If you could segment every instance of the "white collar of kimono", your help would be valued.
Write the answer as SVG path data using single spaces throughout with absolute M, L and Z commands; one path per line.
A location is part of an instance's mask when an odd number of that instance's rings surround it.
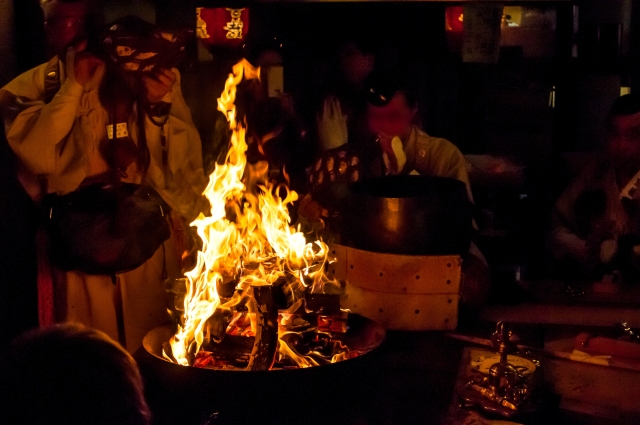
M 630 199 L 634 199 L 638 194 L 638 187 L 640 184 L 640 170 L 630 180 L 622 190 L 620 194 L 620 199 L 626 198 Z

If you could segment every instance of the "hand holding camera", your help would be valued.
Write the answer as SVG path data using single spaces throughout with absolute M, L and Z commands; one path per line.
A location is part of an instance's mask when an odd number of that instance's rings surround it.
M 87 84 L 91 79 L 100 65 L 105 64 L 102 60 L 95 56 L 87 50 L 87 41 L 82 41 L 76 45 L 69 48 L 67 52 L 67 70 L 69 77 L 73 79 L 83 86 Z
M 152 105 L 162 101 L 165 96 L 170 92 L 177 77 L 175 73 L 168 69 L 160 69 L 157 73 L 150 75 L 146 74 L 142 76 L 142 82 L 146 90 L 146 100 Z

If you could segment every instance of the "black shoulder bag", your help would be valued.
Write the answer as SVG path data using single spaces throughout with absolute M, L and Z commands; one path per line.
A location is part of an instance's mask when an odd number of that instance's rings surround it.
M 43 200 L 49 212 L 47 226 L 51 251 L 51 258 L 54 264 L 63 270 L 77 270 L 88 274 L 111 275 L 132 270 L 140 266 L 152 256 L 165 240 L 170 237 L 170 228 L 165 215 L 169 210 L 167 205 L 152 187 L 126 183 L 113 184 L 103 183 L 96 183 L 81 188 L 64 196 L 49 195 Z

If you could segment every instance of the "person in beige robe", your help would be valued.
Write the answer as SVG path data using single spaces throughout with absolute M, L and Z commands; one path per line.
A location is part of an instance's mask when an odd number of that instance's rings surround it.
M 101 104 L 98 93 L 105 71 L 105 63 L 82 52 L 82 44 L 66 48 L 65 58 L 58 61 L 60 88 L 50 101 L 46 104 L 45 73 L 49 74 L 50 64 L 43 64 L 20 75 L 0 90 L 0 100 L 3 107 L 7 140 L 21 163 L 20 178 L 28 193 L 36 200 L 45 194 L 63 195 L 74 191 L 87 179 L 104 173 L 110 167 L 100 153 L 100 145 L 107 137 L 108 114 Z M 172 237 L 164 243 L 148 261 L 135 270 L 117 275 L 117 285 L 113 285 L 111 276 L 88 275 L 77 271 L 63 272 L 59 270 L 54 271 L 55 313 L 57 321 L 78 322 L 101 330 L 133 351 L 140 347 L 143 337 L 151 329 L 169 320 L 164 279 L 181 277 L 180 259 L 174 253 L 175 234 L 172 229 Z M 150 184 L 171 207 L 173 216 L 190 223 L 199 213 L 210 209 L 202 194 L 207 182 L 203 170 L 200 139 L 180 90 L 180 73 L 174 69 L 164 71 L 164 89 L 155 82 L 145 82 L 147 92 L 160 98 L 150 100 L 172 103 L 166 124 L 162 128 L 152 123 L 148 116 L 144 122 L 150 157 L 150 165 L 144 177 L 134 161 L 129 167 L 123 182 Z M 136 114 L 141 112 L 135 109 L 128 123 L 131 138 L 137 143 Z M 167 161 L 163 161 L 163 149 L 161 145 L 161 131 L 165 134 L 168 150 Z
M 376 138 L 376 145 L 359 144 L 351 141 L 326 152 L 312 166 L 309 178 L 310 192 L 300 201 L 299 214 L 312 225 L 321 220 L 335 226 L 340 226 L 338 207 L 343 200 L 339 196 L 348 196 L 348 191 L 340 189 L 327 190 L 329 186 L 343 185 L 372 176 L 409 174 L 452 178 L 465 183 L 469 203 L 474 204 L 465 158 L 458 148 L 447 139 L 430 136 L 413 123 L 417 110 L 417 102 L 411 92 L 403 88 L 399 78 L 393 78 L 382 74 L 370 82 L 367 98 L 367 121 L 370 133 Z M 472 242 L 463 264 L 464 282 L 461 288 L 462 303 L 474 310 L 482 305 L 487 298 L 490 285 L 488 264 L 476 244 Z M 329 120 L 345 121 L 339 110 L 330 106 L 324 111 Z M 326 240 L 339 242 L 339 231 L 323 232 Z M 333 124 L 332 128 L 341 127 Z

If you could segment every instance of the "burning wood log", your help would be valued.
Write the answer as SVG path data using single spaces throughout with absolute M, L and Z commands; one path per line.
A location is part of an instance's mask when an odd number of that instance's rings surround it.
M 339 295 L 334 294 L 316 293 L 311 293 L 307 292 L 305 295 L 306 306 L 305 308 L 308 313 L 316 313 L 329 316 L 330 315 L 335 315 L 340 314 L 340 302 Z
M 229 299 L 233 297 L 238 281 L 237 279 L 227 278 L 217 282 L 216 287 L 217 287 L 217 291 L 220 297 Z
M 341 311 L 339 314 L 331 316 L 319 315 L 318 318 L 318 329 L 324 331 L 339 333 L 346 333 L 348 329 L 348 318 L 349 314 L 348 311 Z
M 207 321 L 207 326 L 209 333 L 210 338 L 217 343 L 219 343 L 225 338 L 226 330 L 233 315 L 232 310 L 225 308 L 226 309 L 217 308 L 214 313 Z
M 247 337 L 227 335 L 221 343 L 210 343 L 204 344 L 202 348 L 195 356 L 192 366 L 201 368 L 224 369 L 243 369 L 249 361 L 250 355 L 253 349 L 255 339 L 252 337 Z
M 250 355 L 253 349 L 254 343 L 254 337 L 247 337 L 230 335 L 226 335 L 223 341 L 219 343 L 211 343 L 203 346 L 203 350 L 214 352 L 218 356 L 237 356 Z
M 255 305 L 256 320 L 255 339 L 253 349 L 250 355 L 249 362 L 246 369 L 252 371 L 261 370 L 269 370 L 274 363 L 278 340 L 278 313 L 273 298 L 272 285 L 252 285 Z

